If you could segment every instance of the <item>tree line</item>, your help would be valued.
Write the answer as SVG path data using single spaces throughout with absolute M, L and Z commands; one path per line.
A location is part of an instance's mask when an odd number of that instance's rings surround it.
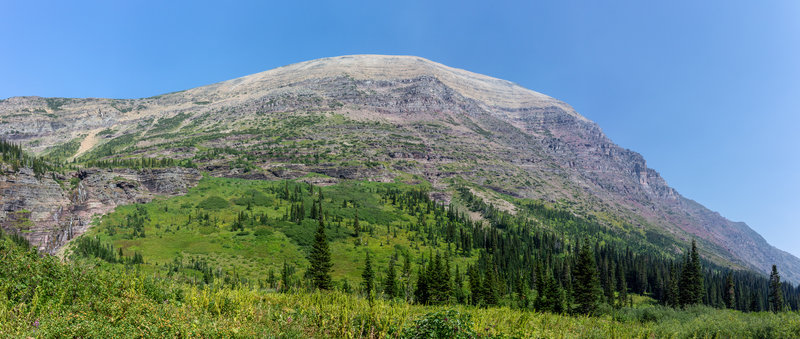
M 389 189 L 377 191 L 385 202 L 416 215 L 435 216 L 432 224 L 422 217 L 408 228 L 419 232 L 423 240 L 433 245 L 444 243 L 451 252 L 422 255 L 416 266 L 416 279 L 411 290 L 397 289 L 405 282 L 397 280 L 395 270 L 396 255 L 385 272 L 382 292 L 374 281 L 377 275 L 367 253 L 362 285 L 365 296 L 380 292 L 389 298 L 402 297 L 411 302 L 426 304 L 459 303 L 488 306 L 504 303 L 519 307 L 558 312 L 594 313 L 601 306 L 619 307 L 632 304 L 631 294 L 648 295 L 665 306 L 680 307 L 697 304 L 748 311 L 781 310 L 798 310 L 799 288 L 781 282 L 776 266 L 770 279 L 753 272 L 731 270 L 701 261 L 697 244 L 694 239 L 683 257 L 673 258 L 661 252 L 632 251 L 632 246 L 618 246 L 619 242 L 597 242 L 613 231 L 574 215 L 538 206 L 533 210 L 513 216 L 489 205 L 465 190 L 460 191 L 465 201 L 477 208 L 490 225 L 473 222 L 450 206 L 446 207 L 431 200 L 426 192 L 417 190 L 405 191 Z M 314 288 L 326 289 L 334 288 L 329 272 L 331 264 L 323 220 L 320 216 L 315 239 L 309 259 Z M 541 219 L 557 225 L 559 219 L 569 221 L 578 232 L 557 234 L 557 229 L 541 227 Z M 477 262 L 464 268 L 451 265 L 451 256 L 468 256 L 476 249 L 479 254 Z M 409 265 L 401 273 L 407 274 L 414 269 Z M 410 254 L 406 254 L 406 262 L 410 263 Z M 591 234 L 601 234 L 593 239 Z

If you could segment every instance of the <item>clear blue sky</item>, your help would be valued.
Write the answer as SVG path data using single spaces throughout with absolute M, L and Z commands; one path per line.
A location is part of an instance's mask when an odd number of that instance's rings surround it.
M 732 219 L 747 222 L 771 243 L 800 257 L 800 156 L 800 1 L 603 1 L 558 1 L 540 2 L 464 1 L 442 2 L 418 1 L 310 2 L 306 1 L 206 2 L 139 1 L 45 2 L 28 0 L 0 3 L 0 98 L 23 95 L 128 98 L 150 96 L 225 80 L 296 62 L 330 56 L 367 53 L 417 55 L 455 67 L 506 79 L 570 103 L 583 115 L 597 122 L 615 143 L 639 152 L 681 193 Z

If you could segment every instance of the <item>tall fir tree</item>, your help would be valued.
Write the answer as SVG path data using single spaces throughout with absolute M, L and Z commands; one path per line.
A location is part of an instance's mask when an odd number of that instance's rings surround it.
M 315 235 L 315 240 L 309 256 L 310 267 L 313 287 L 322 290 L 329 290 L 333 287 L 330 272 L 333 265 L 331 261 L 331 255 L 325 231 L 324 223 L 323 223 L 321 218 Z
M 483 289 L 481 279 L 477 267 L 473 266 L 470 266 L 467 271 L 468 282 L 470 287 L 470 302 L 472 305 L 476 305 L 480 304 L 483 298 L 482 293 Z
M 365 294 L 368 298 L 372 298 L 372 293 L 374 285 L 374 273 L 372 268 L 370 255 L 368 251 L 367 251 L 365 259 L 365 266 L 362 272 L 362 285 L 364 289 Z
M 577 312 L 585 314 L 591 314 L 596 311 L 602 292 L 600 286 L 599 279 L 593 253 L 588 244 L 579 247 L 578 256 L 574 272 L 575 282 L 573 288 L 573 296 L 574 300 L 577 304 Z
M 777 265 L 772 265 L 772 271 L 769 278 L 769 305 L 770 311 L 775 312 L 779 312 L 783 310 L 783 298 L 781 286 L 780 276 L 777 269 Z
M 490 266 L 485 270 L 485 276 L 483 280 L 482 289 L 482 293 L 483 301 L 486 306 L 490 306 L 497 305 L 499 301 L 497 275 L 494 267 Z
M 724 294 L 724 301 L 726 308 L 734 309 L 736 305 L 735 300 L 735 287 L 732 274 L 733 273 L 729 273 L 726 277 L 725 287 Z
M 695 239 L 693 239 L 690 251 L 686 259 L 679 284 L 680 294 L 680 298 L 679 296 L 681 306 L 684 306 L 702 303 L 705 292 L 703 285 L 703 280 L 702 269 Z
M 465 294 L 463 288 L 463 278 L 461 272 L 460 274 L 459 266 L 456 265 L 454 277 L 453 282 L 453 297 L 456 301 L 456 302 L 461 304 L 465 303 L 465 298 L 466 300 Z

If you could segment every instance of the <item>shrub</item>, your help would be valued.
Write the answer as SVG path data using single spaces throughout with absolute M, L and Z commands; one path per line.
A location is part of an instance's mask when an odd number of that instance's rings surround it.
M 241 197 L 234 200 L 233 201 L 236 205 L 245 206 L 249 204 L 253 206 L 270 206 L 273 202 L 272 198 L 257 190 L 249 190 Z
M 215 195 L 216 196 L 211 196 L 203 201 L 196 206 L 202 209 L 217 210 L 226 208 L 230 205 L 228 201 L 220 197 Z
M 454 310 L 447 310 L 437 312 L 429 313 L 414 321 L 412 325 L 404 329 L 401 337 L 408 338 L 476 338 L 477 336 L 472 329 L 473 324 L 469 314 L 462 314 Z

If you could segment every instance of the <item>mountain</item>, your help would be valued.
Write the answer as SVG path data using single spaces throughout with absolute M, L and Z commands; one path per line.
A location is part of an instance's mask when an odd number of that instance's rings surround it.
M 486 201 L 515 214 L 514 198 L 538 199 L 626 233 L 638 234 L 676 256 L 684 252 L 690 239 L 699 239 L 704 257 L 716 264 L 765 272 L 776 263 L 787 280 L 800 281 L 800 259 L 772 246 L 744 223 L 733 222 L 676 192 L 638 153 L 615 145 L 597 126 L 563 102 L 503 80 L 452 68 L 419 57 L 403 56 L 356 55 L 313 60 L 189 90 L 140 99 L 122 99 L 13 97 L 0 101 L 0 137 L 37 154 L 69 162 L 73 160 L 89 165 L 76 173 L 39 177 L 27 170 L 0 176 L 0 222 L 4 228 L 19 229 L 41 249 L 54 252 L 66 241 L 88 229 L 94 215 L 106 213 L 118 205 L 147 201 L 158 195 L 181 195 L 197 183 L 205 172 L 212 176 L 256 179 L 301 178 L 313 173 L 325 175 L 312 179 L 323 184 L 349 179 L 381 181 L 410 180 L 415 176 L 433 184 L 433 198 L 445 202 L 452 200 L 457 185 L 467 183 Z M 110 162 L 143 158 L 168 160 L 198 168 L 104 169 Z

